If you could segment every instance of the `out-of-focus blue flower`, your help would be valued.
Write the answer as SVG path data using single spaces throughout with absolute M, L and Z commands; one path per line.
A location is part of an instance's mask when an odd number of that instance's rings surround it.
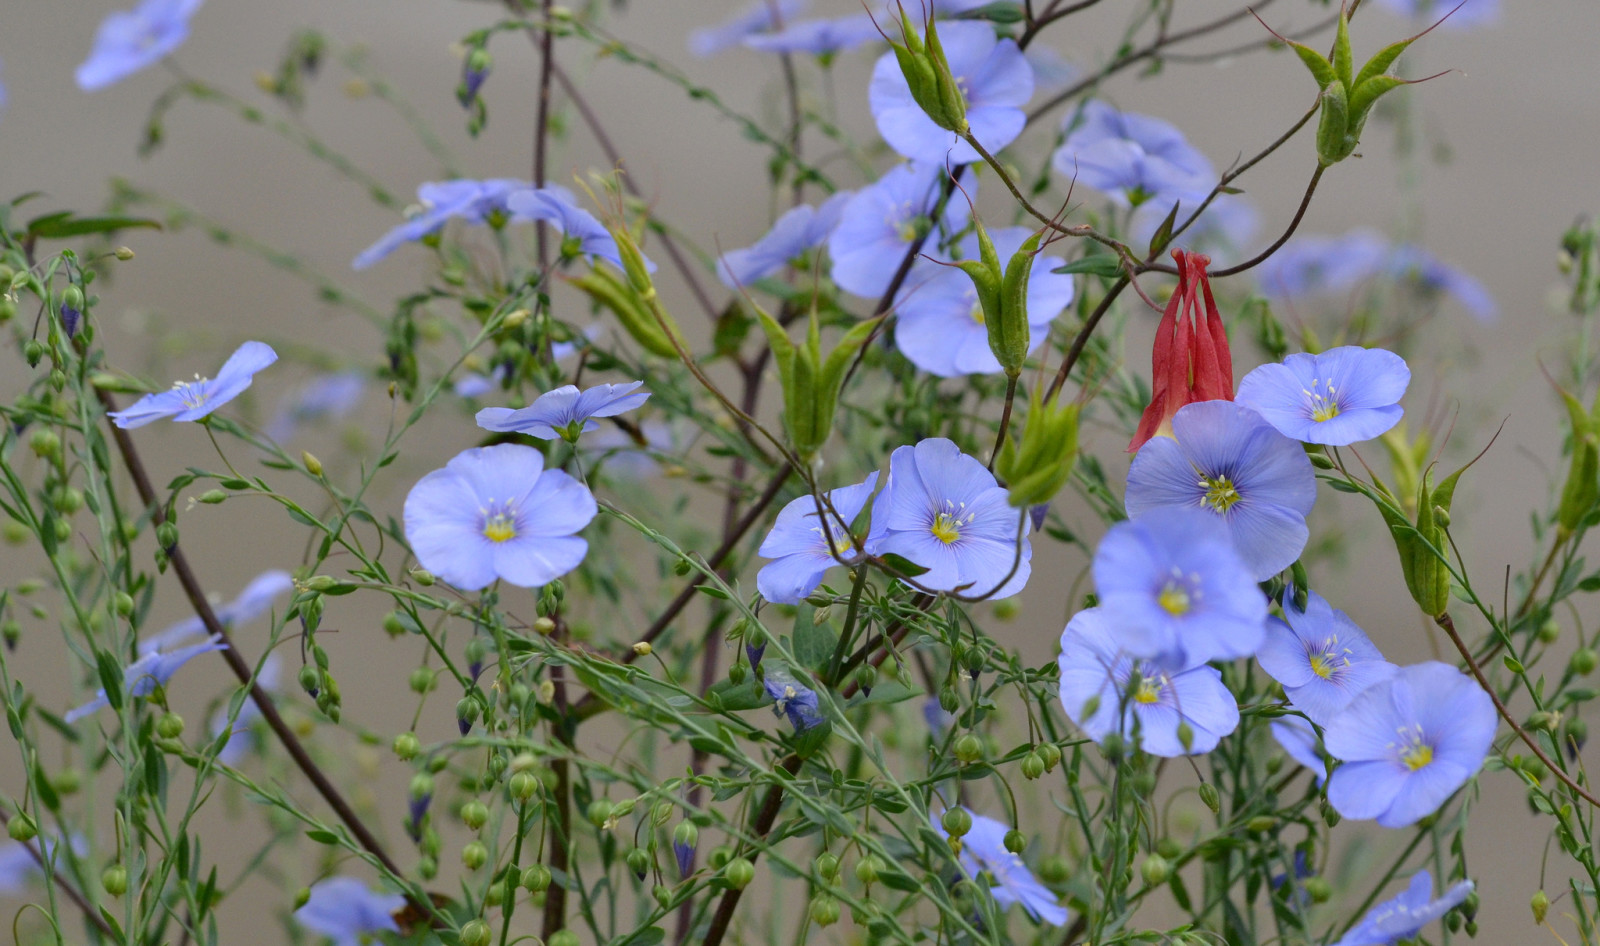
M 774 700 L 773 711 L 775 716 L 786 716 L 796 732 L 804 732 L 822 723 L 825 718 L 820 712 L 817 694 L 797 681 L 787 668 L 779 664 L 768 663 L 764 671 L 763 686 L 768 696 Z
M 1415 938 L 1423 928 L 1463 902 L 1473 892 L 1474 884 L 1469 879 L 1458 882 L 1437 899 L 1432 898 L 1433 881 L 1430 872 L 1425 869 L 1414 874 L 1405 892 L 1374 907 L 1333 946 L 1392 946 L 1400 941 Z
M 809 5 L 809 0 L 752 0 L 736 14 L 715 25 L 696 29 L 690 35 L 688 44 L 690 52 L 697 57 L 708 57 L 738 44 L 749 35 L 771 30 L 804 12 Z
M 108 86 L 162 59 L 183 43 L 189 35 L 189 20 L 202 4 L 203 0 L 142 0 L 133 10 L 112 12 L 102 21 L 89 57 L 76 69 L 76 82 L 83 91 L 95 91 Z
M 1265 639 L 1256 656 L 1263 669 L 1282 685 L 1290 701 L 1316 724 L 1327 727 L 1361 691 L 1392 676 L 1397 668 L 1387 661 L 1359 626 L 1314 591 L 1307 591 L 1307 609 L 1302 613 L 1294 607 L 1292 588 L 1284 593 L 1283 612 L 1288 622 L 1274 617 L 1269 619 Z
M 1033 45 L 1024 53 L 1033 72 L 1036 94 L 1050 94 L 1061 90 L 1081 76 L 1081 70 L 1066 60 L 1058 50 L 1044 45 Z
M 1279 744 L 1292 759 L 1313 773 L 1316 782 L 1320 785 L 1326 780 L 1327 772 L 1319 738 L 1314 727 L 1300 716 L 1286 715 L 1273 720 L 1270 725 L 1271 733 Z
M 862 483 L 830 490 L 827 498 L 837 515 L 828 517 L 826 535 L 817 512 L 819 505 L 811 494 L 803 495 L 789 502 L 780 513 L 756 554 L 774 560 L 762 567 L 757 576 L 758 589 L 764 598 L 774 603 L 796 604 L 816 589 L 828 569 L 838 564 L 835 554 L 848 560 L 855 555 L 849 524 L 861 513 L 876 487 L 878 474 L 875 470 Z
M 521 409 L 485 408 L 478 412 L 475 419 L 480 428 L 500 432 L 519 432 L 544 440 L 562 439 L 575 443 L 581 433 L 597 430 L 600 425 L 591 418 L 616 416 L 641 406 L 650 396 L 649 392 L 633 393 L 642 386 L 643 380 L 624 383 L 596 385 L 580 392 L 575 385 L 566 385 L 542 394 L 533 404 Z
M 126 409 L 109 414 L 118 427 L 128 429 L 140 427 L 166 417 L 181 422 L 191 422 L 204 417 L 235 398 L 252 384 L 253 375 L 276 361 L 277 355 L 271 347 L 261 342 L 247 341 L 234 352 L 213 379 L 197 376 L 193 382 L 178 381 L 167 391 L 145 395 Z
M 502 384 L 510 377 L 511 365 L 501 364 L 494 367 L 489 374 L 467 374 L 460 377 L 453 383 L 453 391 L 459 397 L 466 399 L 479 398 L 489 393 Z
M 587 463 L 603 463 L 606 474 L 634 480 L 647 479 L 659 473 L 660 465 L 653 454 L 674 454 L 680 448 L 680 442 L 688 439 L 667 422 L 652 418 L 638 425 L 638 430 L 644 439 L 643 443 L 635 441 L 630 433 L 619 428 L 608 427 L 582 439 L 578 448 Z
M 1176 239 L 1172 245 L 1203 251 L 1217 261 L 1234 257 L 1254 239 L 1259 225 L 1259 214 L 1244 196 L 1224 193 L 1216 197 L 1197 220 Z M 1145 200 L 1132 213 L 1130 229 L 1134 245 L 1147 246 L 1176 203 L 1180 206 L 1173 226 L 1181 225 L 1209 194 L 1214 182 L 1197 181 L 1197 189 L 1175 188 Z
M 300 925 L 332 940 L 335 946 L 359 946 L 369 935 L 380 931 L 399 932 L 399 927 L 392 914 L 404 907 L 407 900 L 402 895 L 375 893 L 362 880 L 348 876 L 334 876 L 319 882 L 310 888 L 310 898 L 293 914 Z
M 1229 401 L 1216 400 L 1193 403 L 1180 408 L 1173 419 L 1173 438 L 1154 437 L 1141 448 L 1130 468 L 1126 493 L 1127 512 L 1134 518 L 1161 516 L 1180 509 L 1204 509 L 1224 523 L 1251 576 L 1262 582 L 1295 562 L 1310 536 L 1305 520 L 1316 499 L 1315 473 L 1301 445 L 1280 434 L 1253 410 Z
M 832 277 L 839 287 L 858 296 L 874 298 L 883 294 L 910 247 L 930 224 L 928 218 L 939 201 L 946 172 L 940 165 L 908 163 L 893 168 L 875 182 L 856 192 L 843 208 L 842 214 L 828 241 Z M 967 201 L 958 198 L 947 201 L 941 224 L 946 231 L 954 233 L 966 226 L 970 211 Z M 936 256 L 937 239 L 930 237 L 922 251 L 929 256 Z M 976 199 L 975 179 L 970 177 L 964 186 L 971 198 Z
M 1148 661 L 1136 661 L 1127 653 L 1120 627 L 1110 619 L 1109 609 L 1097 606 L 1074 614 L 1061 636 L 1059 696 L 1067 714 L 1097 744 L 1115 732 L 1130 742 L 1137 739 L 1144 752 L 1164 758 L 1209 752 L 1239 724 L 1238 704 L 1216 669 L 1199 662 L 1172 672 Z M 1189 748 L 1185 748 L 1177 730 L 1186 721 L 1193 735 Z M 1131 681 L 1136 670 L 1140 678 L 1136 688 Z
M 919 587 L 998 600 L 1021 591 L 1031 571 L 1031 546 L 1022 512 L 1008 504 L 1008 493 L 979 461 L 965 454 L 949 439 L 932 438 L 893 451 L 886 485 L 875 502 L 866 550 L 871 555 L 897 554 L 928 571 L 913 579 Z
M 1216 181 L 1215 171 L 1207 158 L 1187 142 L 1182 133 L 1173 124 L 1150 116 L 1121 112 L 1100 100 L 1087 102 L 1078 116 L 1069 114 L 1062 124 L 1068 135 L 1051 160 L 1057 172 L 1106 194 L 1124 207 L 1139 203 L 1158 195 L 1207 193 Z M 1168 200 L 1162 210 L 1163 217 L 1172 204 Z
M 1497 306 L 1487 288 L 1478 280 L 1462 271 L 1450 266 L 1420 247 L 1407 244 L 1395 248 L 1388 261 L 1388 274 L 1402 283 L 1408 283 L 1428 293 L 1442 293 L 1453 297 L 1480 322 L 1493 322 L 1497 315 Z
M 564 472 L 544 469 L 540 451 L 515 443 L 463 450 L 443 468 L 427 474 L 411 489 L 404 506 L 404 530 L 421 566 L 458 588 L 469 591 L 484 588 L 499 578 L 523 588 L 543 585 L 578 566 L 587 552 L 587 541 L 575 535 L 597 515 L 597 505 L 588 489 Z
M 1450 13 L 1450 17 L 1441 24 L 1444 28 L 1466 29 L 1482 25 L 1495 25 L 1500 19 L 1500 0 L 1470 0 L 1463 5 L 1457 0 L 1378 0 L 1378 5 L 1395 14 L 1425 21 L 1430 23 Z
M 4 83 L 0 81 L 0 110 L 3 110 L 8 101 L 6 89 Z
M 28 844 L 12 841 L 0 842 L 0 895 L 8 896 L 23 894 L 32 878 L 42 875 L 43 870 Z M 31 842 L 45 859 L 49 860 L 57 842 L 51 838 L 41 836 Z M 70 838 L 70 847 L 79 857 L 87 855 L 89 847 L 82 837 L 74 836 Z
M 972 279 L 960 269 L 921 259 L 915 265 L 919 273 L 906 281 L 913 287 L 901 296 L 897 308 L 896 346 L 920 369 L 944 377 L 1002 371 L 990 345 L 982 309 Z M 1072 275 L 1051 272 L 1066 262 L 1059 257 L 1038 255 L 1030 274 L 1026 299 L 1030 332 L 1029 353 L 1043 344 L 1055 317 L 1073 301 L 1075 285 Z M 1003 266 L 1033 233 L 1023 226 L 990 230 L 990 237 Z M 974 233 L 960 241 L 959 252 L 965 260 L 979 257 L 978 237 Z
M 255 739 L 250 727 L 261 715 L 260 710 L 253 697 L 247 697 L 233 721 L 229 737 L 217 758 L 228 766 L 237 766 L 255 745 Z M 256 683 L 267 691 L 275 691 L 279 684 L 282 662 L 278 654 L 273 653 L 266 658 L 256 676 Z M 209 731 L 214 738 L 230 726 L 227 706 L 217 708 L 210 722 Z
M 845 205 L 851 199 L 851 192 L 840 192 L 831 196 L 818 207 L 807 205 L 796 206 L 780 216 L 771 229 L 752 246 L 727 252 L 717 263 L 717 277 L 731 290 L 746 286 L 779 270 L 804 253 L 824 243 L 839 221 Z
M 952 73 L 966 100 L 966 116 L 972 135 L 993 155 L 1016 139 L 1027 121 L 1023 107 L 1033 95 L 1033 74 L 1025 57 L 1013 39 L 998 39 L 989 23 L 956 21 L 943 24 L 936 29 Z M 914 99 L 894 52 L 887 52 L 877 60 L 869 89 L 869 106 L 880 133 L 893 150 L 913 161 L 955 166 L 980 160 L 976 151 L 955 133 L 938 126 Z
M 1176 508 L 1155 515 L 1116 524 L 1108 531 L 1095 552 L 1092 568 L 1103 620 L 1122 650 L 1168 669 L 1177 670 L 1214 660 L 1254 655 L 1265 633 L 1267 603 L 1222 525 L 1214 515 L 1196 509 Z
M 471 108 L 475 101 L 482 86 L 489 76 L 491 69 L 483 63 L 488 62 L 486 51 L 475 49 L 464 57 L 461 83 L 457 91 L 458 102 L 464 108 Z
M 281 570 L 269 570 L 257 576 L 232 600 L 216 607 L 214 613 L 220 623 L 226 628 L 232 629 L 255 619 L 268 611 L 276 599 L 293 588 L 293 580 L 289 573 Z M 176 623 L 141 641 L 138 646 L 140 656 L 171 649 L 175 645 L 189 638 L 205 633 L 205 624 L 197 614 Z
M 774 53 L 807 53 L 820 56 L 826 56 L 860 47 L 880 38 L 879 27 L 870 14 L 860 13 L 843 17 L 802 20 L 787 24 L 782 30 L 748 35 L 742 41 L 745 46 L 760 51 Z
M 615 239 L 598 218 L 578 205 L 575 196 L 566 188 L 555 185 L 521 189 L 507 195 L 505 206 L 512 215 L 512 222 L 548 222 L 564 236 L 562 251 L 564 255 L 582 255 L 605 260 L 620 269 L 623 265 Z M 645 264 L 647 271 L 654 272 L 656 265 L 646 257 Z
M 484 224 L 493 213 L 511 214 L 507 204 L 511 196 L 534 190 L 527 182 L 514 179 L 491 179 L 482 181 L 462 179 L 449 181 L 424 183 L 418 187 L 418 209 L 403 223 L 391 229 L 353 260 L 352 269 L 362 270 L 384 258 L 405 243 L 417 241 L 440 229 L 451 219 L 457 219 L 469 224 Z
M 922 709 L 924 720 L 930 732 L 936 740 L 956 722 L 956 715 L 943 709 L 938 699 L 930 697 L 924 700 Z
M 1492 321 L 1497 315 L 1496 302 L 1481 282 L 1445 263 L 1416 245 L 1406 244 L 1395 246 L 1379 233 L 1368 229 L 1357 229 L 1340 236 L 1303 236 L 1290 241 L 1259 268 L 1256 275 L 1262 291 L 1272 298 L 1293 299 L 1314 294 L 1345 292 L 1382 276 L 1427 293 L 1441 293 L 1455 297 L 1480 322 Z
M 1060 904 L 1057 897 L 1033 875 L 1022 858 L 1005 848 L 1004 839 L 1010 829 L 1006 824 L 969 810 L 972 825 L 962 840 L 962 848 L 958 858 L 964 872 L 972 879 L 978 879 L 986 870 L 994 882 L 989 888 L 990 894 L 1002 909 L 1018 902 L 1033 920 L 1059 927 L 1066 925 L 1070 915 L 1068 909 Z M 949 837 L 938 815 L 929 815 L 933 830 L 942 837 Z
M 124 669 L 122 688 L 125 698 L 141 697 L 150 694 L 158 685 L 165 687 L 177 670 L 194 657 L 207 652 L 223 650 L 227 645 L 220 642 L 220 635 L 212 635 L 206 641 L 165 652 L 155 651 L 143 654 Z M 70 725 L 110 704 L 102 688 L 95 699 L 64 714 L 63 720 Z
M 1327 791 L 1329 803 L 1345 818 L 1374 819 L 1383 827 L 1404 827 L 1433 812 L 1480 769 L 1493 738 L 1498 718 L 1491 699 L 1475 681 L 1450 665 L 1432 661 L 1400 668 L 1391 677 L 1364 690 L 1325 727 L 1324 744 L 1331 755 L 1343 761 L 1330 778 Z
M 1318 354 L 1291 353 L 1282 364 L 1261 364 L 1244 377 L 1237 390 L 1235 401 L 1253 409 L 1285 436 L 1309 443 L 1341 446 L 1377 437 L 1397 424 L 1404 413 L 1398 402 L 1406 391 L 1411 375 L 1403 358 L 1389 351 L 1344 345 Z
M 357 406 L 366 392 L 368 377 L 357 370 L 336 373 L 320 375 L 283 399 L 273 419 L 266 427 L 266 436 L 279 443 L 289 440 L 301 425 L 342 417 Z

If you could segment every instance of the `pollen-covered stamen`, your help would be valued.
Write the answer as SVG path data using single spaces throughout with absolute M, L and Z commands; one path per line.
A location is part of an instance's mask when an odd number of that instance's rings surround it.
M 1350 665 L 1349 655 L 1351 651 L 1347 648 L 1339 648 L 1337 635 L 1330 635 L 1321 645 L 1308 653 L 1309 665 L 1313 672 L 1323 679 L 1331 680 L 1342 670 Z
M 207 386 L 209 380 L 196 374 L 194 381 L 190 382 L 179 381 L 174 383 L 173 390 L 177 392 L 182 402 L 186 408 L 193 409 L 203 406 L 210 398 L 210 392 Z
M 1171 616 L 1180 617 L 1188 613 L 1200 598 L 1199 577 L 1196 573 L 1185 576 L 1176 566 L 1172 570 L 1170 576 L 1158 591 L 1156 597 L 1158 605 Z
M 959 540 L 962 527 L 971 524 L 975 518 L 975 514 L 967 512 L 963 518 L 965 503 L 957 504 L 947 500 L 945 510 L 937 512 L 928 530 L 940 541 L 946 545 L 952 544 Z
M 1200 500 L 1200 506 L 1220 514 L 1227 512 L 1230 507 L 1239 501 L 1242 497 L 1229 477 L 1225 475 L 1214 477 L 1202 474 L 1197 484 L 1204 492 Z
M 516 511 L 509 501 L 497 502 L 491 499 L 479 513 L 483 517 L 482 534 L 494 543 L 502 543 L 511 539 L 517 535 Z
M 979 325 L 986 325 L 985 315 L 982 308 L 981 303 L 975 301 L 972 305 L 969 313 L 972 320 Z
M 1417 771 L 1429 765 L 1433 760 L 1433 747 L 1425 741 L 1421 725 L 1414 725 L 1396 730 L 1400 740 L 1389 747 L 1395 750 L 1398 761 L 1410 771 Z
M 902 242 L 912 243 L 929 231 L 929 225 L 925 218 L 920 214 L 910 201 L 906 201 L 893 209 L 888 222 Z
M 1132 694 L 1133 700 L 1138 703 L 1147 705 L 1159 702 L 1163 691 L 1169 681 L 1165 674 L 1158 674 L 1153 676 L 1141 676 L 1138 686 Z
M 1313 378 L 1311 388 L 1302 390 L 1309 400 L 1311 418 L 1318 423 L 1325 422 L 1338 416 L 1341 411 L 1337 396 L 1337 392 L 1331 379 L 1325 382 Z M 1319 386 L 1323 386 L 1324 390 L 1319 391 Z

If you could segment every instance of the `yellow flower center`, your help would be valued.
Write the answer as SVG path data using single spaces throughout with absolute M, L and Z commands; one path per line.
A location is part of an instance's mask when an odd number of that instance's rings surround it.
M 1148 705 L 1158 702 L 1164 685 L 1166 681 L 1164 676 L 1156 676 L 1152 677 L 1142 677 L 1137 688 L 1132 695 L 1135 702 Z
M 1159 605 L 1169 614 L 1177 618 L 1185 614 L 1191 609 L 1191 598 L 1186 588 L 1173 581 L 1169 581 L 1158 594 L 1157 599 Z
M 1318 392 L 1319 385 L 1324 383 L 1314 379 L 1310 389 L 1302 392 L 1310 399 L 1311 409 L 1311 416 L 1314 421 L 1319 423 L 1328 421 L 1339 415 L 1341 411 L 1337 401 L 1336 390 L 1331 380 L 1326 383 L 1324 392 Z
M 970 312 L 970 316 L 975 323 L 979 325 L 986 325 L 986 319 L 982 308 L 981 303 L 975 302 L 972 306 Z
M 931 533 L 944 544 L 948 545 L 957 541 L 960 537 L 959 520 L 956 516 L 948 512 L 942 512 L 937 514 L 930 528 Z
M 175 382 L 172 389 L 178 392 L 181 400 L 187 408 L 194 409 L 203 406 L 209 399 L 209 393 L 205 388 L 205 383 L 209 380 L 196 374 L 194 382 Z
M 497 511 L 491 512 L 485 509 L 482 531 L 484 536 L 494 543 L 502 543 L 511 539 L 517 535 L 515 511 L 507 504 Z
M 1334 668 L 1332 663 L 1325 654 L 1315 653 L 1310 656 L 1310 667 L 1315 674 L 1324 679 L 1331 679 Z
M 1433 747 L 1424 741 L 1421 725 L 1401 728 L 1398 732 L 1401 741 L 1397 747 L 1399 760 L 1410 771 L 1417 771 L 1429 765 L 1433 760 Z
M 1220 514 L 1225 512 L 1242 498 L 1229 477 L 1221 476 L 1214 478 L 1203 475 L 1197 484 L 1206 491 L 1200 501 L 1201 506 L 1212 510 Z

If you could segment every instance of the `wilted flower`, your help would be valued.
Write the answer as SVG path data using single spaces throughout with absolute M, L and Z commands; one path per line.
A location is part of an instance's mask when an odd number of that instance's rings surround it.
M 1136 661 L 1125 649 L 1119 629 L 1109 618 L 1107 608 L 1097 607 L 1078 612 L 1071 618 L 1061 637 L 1059 696 L 1067 715 L 1096 743 L 1115 733 L 1130 741 L 1137 739 L 1142 750 L 1152 755 L 1166 757 L 1209 752 L 1239 724 L 1237 702 L 1223 683 L 1219 671 L 1197 661 L 1174 672 L 1148 661 Z M 1178 731 L 1186 722 L 1191 734 L 1189 746 L 1185 746 Z M 1132 685 L 1135 672 L 1138 676 L 1137 686 Z
M 841 216 L 828 241 L 832 278 L 839 287 L 861 297 L 879 297 L 888 287 L 905 254 L 930 224 L 928 217 L 939 202 L 945 173 L 941 165 L 906 163 L 889 170 L 874 183 L 857 191 L 844 207 Z M 970 210 L 965 200 L 947 200 L 941 223 L 949 232 L 965 228 Z M 923 251 L 932 256 L 938 240 L 930 239 Z M 964 185 L 970 197 L 975 197 L 974 180 Z
M 1239 385 L 1235 401 L 1252 408 L 1285 436 L 1309 443 L 1340 446 L 1378 437 L 1399 422 L 1404 412 L 1398 403 L 1409 383 L 1410 371 L 1403 358 L 1386 350 L 1344 345 L 1319 354 L 1291 353 L 1282 364 L 1264 364 L 1248 373 Z
M 796 732 L 804 732 L 826 721 L 819 709 L 817 693 L 797 682 L 787 668 L 779 664 L 768 663 L 764 672 L 763 686 L 768 696 L 774 700 L 773 709 L 774 715 L 787 717 Z
M 784 506 L 756 554 L 774 560 L 762 567 L 757 576 L 757 586 L 763 597 L 774 603 L 796 604 L 816 589 L 828 569 L 839 564 L 836 555 L 848 559 L 855 555 L 849 524 L 860 514 L 876 487 L 878 473 L 874 470 L 863 483 L 831 490 L 826 496 L 837 515 L 829 517 L 826 535 L 818 513 L 819 503 L 811 494 L 802 495 Z
M 691 33 L 688 46 L 693 55 L 704 58 L 738 44 L 749 35 L 773 29 L 781 23 L 801 14 L 809 5 L 809 0 L 753 0 L 735 15 L 716 25 L 696 29 Z
M 274 363 L 278 357 L 271 347 L 261 342 L 246 341 L 232 354 L 213 380 L 197 376 L 192 382 L 177 382 L 167 391 L 145 395 L 127 408 L 109 415 L 117 426 L 127 429 L 140 427 L 165 417 L 181 422 L 195 421 L 208 415 L 237 396 L 250 386 L 254 374 Z
M 1033 95 L 1033 71 L 1014 40 L 998 39 L 988 22 L 954 21 L 936 27 L 951 72 L 965 99 L 969 131 L 992 155 L 1012 142 L 1020 134 L 1027 120 L 1023 107 Z M 870 107 L 880 133 L 893 150 L 913 161 L 952 166 L 979 161 L 979 155 L 964 139 L 936 124 L 916 101 L 895 54 L 891 51 L 878 59 L 869 89 Z
M 1358 694 L 1370 686 L 1391 677 L 1398 668 L 1386 661 L 1362 629 L 1343 612 L 1335 609 L 1317 593 L 1308 590 L 1306 611 L 1301 612 L 1294 607 L 1292 590 L 1284 592 L 1283 612 L 1287 621 L 1270 617 L 1265 638 L 1256 658 L 1266 672 L 1284 686 L 1286 696 L 1315 723 L 1325 727 L 1331 724 Z
M 928 571 L 912 579 L 922 588 L 999 599 L 1015 594 L 1026 584 L 1031 568 L 1031 548 L 1022 511 L 1008 505 L 1008 493 L 979 461 L 965 454 L 949 439 L 932 438 L 896 449 L 891 456 L 888 482 L 875 502 L 866 550 L 871 555 L 897 554 Z
M 1217 659 L 1230 659 L 1254 654 L 1263 637 L 1267 611 L 1265 599 L 1222 525 L 1210 514 L 1193 509 L 1176 508 L 1163 513 L 1114 525 L 1101 541 L 1093 560 L 1093 574 L 1103 622 L 1122 650 L 1170 669 L 1181 669 Z
M 165 687 L 173 675 L 187 662 L 199 654 L 226 649 L 227 645 L 222 643 L 220 635 L 212 635 L 206 641 L 183 647 L 164 653 L 158 650 L 145 653 L 124 669 L 122 688 L 125 698 L 147 696 L 159 686 Z M 64 714 L 64 721 L 71 724 L 96 712 L 110 703 L 102 688 L 95 699 Z
M 484 408 L 475 415 L 478 426 L 491 431 L 524 433 L 539 439 L 577 441 L 579 434 L 599 429 L 599 424 L 591 418 L 615 416 L 641 406 L 650 396 L 650 392 L 634 393 L 643 384 L 642 380 L 625 383 L 596 385 L 581 392 L 575 385 L 566 385 L 543 394 L 527 407 L 515 410 L 504 408 Z
M 1373 819 L 1386 828 L 1404 827 L 1433 812 L 1480 769 L 1494 736 L 1498 717 L 1491 699 L 1473 679 L 1445 663 L 1432 661 L 1401 668 L 1388 679 L 1366 689 L 1326 726 L 1324 743 L 1330 754 L 1344 762 L 1334 771 L 1327 788 L 1327 799 L 1342 816 L 1355 819 Z
M 335 946 L 358 946 L 371 934 L 381 931 L 400 932 L 399 927 L 392 915 L 406 905 L 406 898 L 399 894 L 376 894 L 357 878 L 346 876 L 335 876 L 319 882 L 311 887 L 309 900 L 294 913 L 296 920 L 303 926 L 332 940 Z
M 189 20 L 202 4 L 203 0 L 142 0 L 133 10 L 112 12 L 101 22 L 90 56 L 76 70 L 77 85 L 84 91 L 95 91 L 110 85 L 162 59 L 185 41 L 189 33 Z
M 729 288 L 747 286 L 779 270 L 801 255 L 825 242 L 839 220 L 845 205 L 852 196 L 852 192 L 840 192 L 832 195 L 818 207 L 803 204 L 792 208 L 779 217 L 770 230 L 752 246 L 727 252 L 717 263 L 718 278 Z
M 1142 447 L 1130 467 L 1126 496 L 1127 513 L 1136 519 L 1164 517 L 1180 509 L 1200 509 L 1222 522 L 1247 567 L 1247 575 L 1262 582 L 1295 562 L 1310 536 L 1305 520 L 1316 499 L 1315 471 L 1301 446 L 1276 431 L 1253 410 L 1229 401 L 1204 401 L 1181 408 L 1173 419 L 1174 438 L 1156 437 Z
M 1437 899 L 1432 899 L 1432 877 L 1428 870 L 1422 869 L 1413 876 L 1406 890 L 1397 896 L 1374 907 L 1333 946 L 1388 946 L 1416 937 L 1424 927 L 1462 903 L 1473 892 L 1474 884 L 1469 879 L 1458 882 Z
M 962 848 L 958 859 L 964 872 L 974 880 L 986 874 L 994 881 L 988 890 L 1001 909 L 1019 902 L 1033 920 L 1059 927 L 1066 925 L 1070 915 L 1068 909 L 1060 904 L 1057 897 L 1033 875 L 1022 858 L 1005 847 L 1004 840 L 1010 829 L 1006 824 L 966 809 L 971 818 L 971 827 L 962 838 Z M 948 835 L 938 816 L 931 816 L 930 820 L 934 831 L 943 837 Z
M 464 450 L 441 469 L 428 473 L 414 486 L 404 502 L 405 534 L 422 566 L 461 590 L 478 590 L 501 578 L 522 588 L 543 585 L 578 566 L 587 551 L 587 541 L 574 535 L 596 516 L 598 509 L 588 489 L 563 471 L 543 469 L 544 457 L 535 449 L 514 443 Z

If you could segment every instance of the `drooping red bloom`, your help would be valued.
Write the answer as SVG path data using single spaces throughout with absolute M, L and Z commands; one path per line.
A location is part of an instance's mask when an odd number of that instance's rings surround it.
M 1171 419 L 1180 408 L 1192 402 L 1221 399 L 1233 400 L 1233 372 L 1228 339 L 1211 290 L 1206 268 L 1211 260 L 1206 255 L 1176 249 L 1172 251 L 1180 279 L 1164 311 L 1153 346 L 1152 398 L 1140 421 L 1128 451 L 1135 451 L 1152 437 L 1170 431 Z

